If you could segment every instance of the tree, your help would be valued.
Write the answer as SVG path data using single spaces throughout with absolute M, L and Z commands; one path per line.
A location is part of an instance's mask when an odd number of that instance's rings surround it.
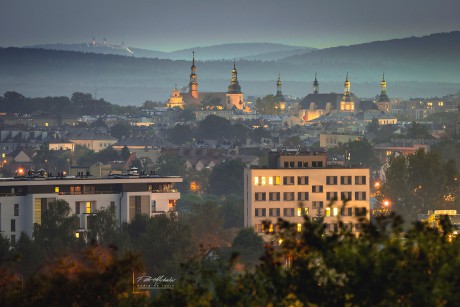
M 263 250 L 264 242 L 262 238 L 256 233 L 255 232 L 253 228 L 245 228 L 240 230 L 235 238 L 232 243 L 232 247 L 237 248 L 235 249 L 242 250 L 251 249 L 256 251 L 260 251 Z
M 87 166 L 92 165 L 97 162 L 97 155 L 94 151 L 90 149 L 85 146 L 80 145 L 76 145 L 75 147 L 74 154 L 74 158 L 77 162 L 78 165 L 85 165 Z
M 88 239 L 102 245 L 107 246 L 111 245 L 116 246 L 120 249 L 127 244 L 126 239 L 121 232 L 120 223 L 116 216 L 115 210 L 115 206 L 111 204 L 111 206 L 97 210 L 90 216 L 88 217 L 89 221 L 89 235 Z
M 222 139 L 222 137 L 227 137 L 232 128 L 230 121 L 222 117 L 214 115 L 210 115 L 200 122 L 199 122 L 196 133 L 198 137 L 205 139 Z
M 192 141 L 193 137 L 191 128 L 187 125 L 182 125 L 178 124 L 180 125 L 176 125 L 171 129 L 169 130 L 168 135 L 168 139 L 173 143 L 177 145 L 184 144 Z
M 206 96 L 205 96 L 201 102 L 202 106 L 206 108 L 206 109 L 223 108 L 224 106 L 224 105 L 221 100 L 223 100 L 222 99 L 218 97 L 215 97 L 208 95 Z
M 110 131 L 111 135 L 119 140 L 123 139 L 123 137 L 130 137 L 132 128 L 128 121 L 121 121 L 111 127 Z
M 301 147 L 303 143 L 298 135 L 296 135 L 294 136 L 289 137 L 283 142 L 283 146 L 291 148 L 297 148 Z
M 231 194 L 226 196 L 226 197 L 221 203 L 220 207 L 221 213 L 223 217 L 223 225 L 224 229 L 237 228 L 243 228 L 244 212 L 244 206 L 243 199 L 238 195 L 233 195 Z
M 108 147 L 102 150 L 97 153 L 97 160 L 103 163 L 107 163 L 112 161 L 116 161 L 120 159 L 119 153 L 111 146 Z
M 212 171 L 209 178 L 209 192 L 215 195 L 227 195 L 232 194 L 239 195 L 243 195 L 243 174 L 245 165 L 242 161 L 238 159 L 225 161 L 215 166 Z
M 357 237 L 348 231 L 343 223 L 339 224 L 339 232 L 327 235 L 323 225 L 312 222 L 307 216 L 299 234 L 296 224 L 279 221 L 280 230 L 271 237 L 271 242 L 280 242 L 276 248 L 272 244 L 267 244 L 260 264 L 253 269 L 241 273 L 237 270 L 235 257 L 220 265 L 213 265 L 201 260 L 191 261 L 184 265 L 184 269 L 174 288 L 170 291 L 162 293 L 153 300 L 156 305 L 189 305 L 288 306 L 393 306 L 399 305 L 418 306 L 453 305 L 460 299 L 460 295 L 455 289 L 460 286 L 460 280 L 455 273 L 460 267 L 460 262 L 451 260 L 460 258 L 460 239 L 451 237 L 453 229 L 446 218 L 442 218 L 440 230 L 421 223 L 414 224 L 407 232 L 401 233 L 401 219 L 393 215 L 389 218 L 379 219 L 376 225 L 366 223 L 361 235 Z
M 379 126 L 379 122 L 377 118 L 373 118 L 371 122 L 368 124 L 367 128 L 367 132 L 377 134 L 379 130 L 380 124 Z
M 33 237 L 36 243 L 45 247 L 49 252 L 54 251 L 63 251 L 68 250 L 75 246 L 76 241 L 75 234 L 79 227 L 78 217 L 76 215 L 72 215 L 70 205 L 64 200 L 58 199 L 48 204 L 45 210 L 42 211 L 40 224 L 34 224 Z
M 164 176 L 182 176 L 182 177 L 186 175 L 186 170 L 185 161 L 180 157 L 175 154 L 171 153 L 165 153 L 160 156 L 157 161 L 157 168 L 158 166 L 157 174 Z
M 279 103 L 279 101 L 276 96 L 272 95 L 268 95 L 262 98 L 263 99 L 258 98 L 256 102 L 256 109 L 258 113 L 268 115 L 276 115 L 281 113 L 281 109 Z
M 178 114 L 178 119 L 182 122 L 196 121 L 196 116 L 194 110 L 188 107 L 181 111 L 180 112 L 179 116 Z
M 121 153 L 121 157 L 123 161 L 127 161 L 131 154 L 131 153 L 128 147 L 126 145 L 122 148 Z
M 414 121 L 415 122 L 412 122 L 410 126 L 407 128 L 406 135 L 409 138 L 432 138 L 432 137 L 428 130 L 427 126 L 420 124 L 419 124 Z

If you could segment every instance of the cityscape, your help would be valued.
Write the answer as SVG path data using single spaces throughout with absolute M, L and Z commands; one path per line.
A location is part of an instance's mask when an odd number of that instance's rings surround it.
M 153 5 L 134 0 L 132 7 L 120 2 L 111 7 L 86 1 L 65 5 L 46 0 L 41 4 L 30 4 L 31 11 L 22 16 L 23 3 L 4 4 L 12 14 L 0 22 L 0 176 L 0 306 L 121 306 L 301 306 L 402 305 L 441 306 L 458 304 L 460 280 L 455 277 L 460 251 L 460 33 L 456 3 L 440 0 L 435 9 L 431 2 L 420 8 L 415 0 L 402 4 L 390 0 L 379 13 L 388 17 L 388 29 L 364 16 L 374 14 L 370 3 L 337 4 L 335 8 L 313 1 L 233 3 L 203 1 L 198 8 L 183 0 Z M 417 20 L 413 13 L 444 20 L 435 26 Z M 344 17 L 358 9 L 364 15 L 353 21 Z M 318 23 L 328 14 L 333 20 L 323 27 Z M 50 8 L 61 14 L 52 15 Z

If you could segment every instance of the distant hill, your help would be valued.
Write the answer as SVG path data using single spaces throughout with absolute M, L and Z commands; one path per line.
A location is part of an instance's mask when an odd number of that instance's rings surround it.
M 427 81 L 431 80 L 439 82 L 459 81 L 460 63 L 460 30 L 447 33 L 439 33 L 426 36 L 387 40 L 347 46 L 343 46 L 312 51 L 306 54 L 293 56 L 280 60 L 280 62 L 301 65 L 311 68 L 327 79 L 343 77 L 345 71 L 349 71 L 352 78 L 373 78 L 365 72 L 377 69 L 388 72 L 391 77 L 403 81 Z M 341 71 L 341 76 L 334 73 L 331 68 L 335 71 Z
M 82 43 L 80 44 L 42 44 L 29 46 L 25 46 L 24 48 L 56 50 L 84 52 L 106 54 L 153 58 L 177 60 L 191 60 L 192 51 L 195 51 L 197 59 L 202 60 L 227 60 L 236 58 L 239 59 L 246 58 L 264 60 L 277 60 L 289 56 L 302 54 L 316 49 L 312 48 L 270 43 L 240 43 L 216 45 L 204 47 L 197 47 L 169 52 L 165 52 L 132 47 L 126 47 L 122 45 L 114 45 L 103 43 Z
M 220 46 L 213 50 L 225 50 L 237 57 L 238 75 L 243 92 L 247 95 L 256 95 L 260 96 L 276 93 L 276 80 L 279 72 L 283 81 L 283 93 L 301 97 L 311 92 L 314 75 L 317 71 L 320 84 L 320 92 L 342 92 L 345 75 L 349 71 L 352 91 L 359 97 L 372 97 L 379 93 L 381 74 L 385 72 L 389 97 L 422 97 L 439 96 L 460 91 L 460 32 L 434 34 L 419 38 L 413 37 L 409 38 L 317 50 L 302 55 L 290 56 L 278 61 L 252 60 L 252 56 L 247 55 L 248 59 L 239 59 L 245 52 L 259 54 L 261 58 L 269 59 L 271 53 L 278 54 L 298 51 L 287 47 L 284 51 L 271 51 L 264 47 L 266 52 L 260 52 L 262 45 L 257 44 L 238 54 L 229 51 L 234 44 Z M 29 97 L 40 97 L 54 95 L 64 95 L 68 96 L 77 91 L 85 92 L 118 104 L 140 104 L 147 100 L 166 100 L 175 84 L 185 89 L 189 81 L 191 48 L 176 53 L 177 57 L 188 55 L 187 61 L 153 58 L 137 58 L 133 56 L 22 48 L 0 48 L 0 95 L 9 90 L 15 90 Z M 221 60 L 206 60 L 202 59 L 211 49 L 195 49 L 197 53 L 197 72 L 200 91 L 226 91 L 231 77 L 233 59 Z M 222 53 L 222 58 L 228 54 Z

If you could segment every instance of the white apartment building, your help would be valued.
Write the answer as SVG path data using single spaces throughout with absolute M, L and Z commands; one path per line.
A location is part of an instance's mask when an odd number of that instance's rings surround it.
M 315 218 L 319 209 L 322 214 L 326 230 L 332 232 L 338 230 L 338 218 L 354 232 L 359 233 L 362 226 L 361 218 L 370 219 L 370 187 L 369 183 L 370 173 L 369 168 L 349 168 L 327 167 L 326 152 L 303 152 L 297 151 L 273 151 L 269 153 L 269 168 L 246 168 L 244 172 L 244 227 L 253 227 L 256 232 L 261 233 L 276 231 L 276 224 L 279 217 L 297 225 L 299 232 L 304 221 L 303 215 Z M 270 221 L 271 225 L 269 229 L 265 229 L 263 221 Z
M 150 216 L 176 210 L 176 202 L 180 197 L 180 193 L 174 189 L 174 184 L 184 181 L 181 177 L 170 177 L 127 175 L 113 177 L 92 179 L 86 176 L 76 177 L 23 177 L 0 180 L 0 234 L 12 241 L 18 240 L 21 232 L 32 235 L 34 223 L 40 224 L 42 213 L 48 204 L 59 199 L 67 201 L 70 205 L 72 212 L 80 218 L 79 232 L 85 232 L 88 228 L 88 217 L 94 214 L 97 210 L 111 206 L 115 207 L 116 216 L 121 223 L 131 221 L 136 214 L 146 214 Z

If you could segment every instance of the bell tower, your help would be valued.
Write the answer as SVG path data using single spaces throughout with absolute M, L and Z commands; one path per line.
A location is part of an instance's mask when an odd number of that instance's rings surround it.
M 351 96 L 350 87 L 351 89 L 351 84 L 348 78 L 348 73 L 347 71 L 346 78 L 346 79 L 344 83 L 344 93 L 340 106 L 340 110 L 344 112 L 354 112 L 354 102 Z
M 315 73 L 315 79 L 313 83 L 313 94 L 318 94 L 319 92 L 319 83 L 317 79 L 317 73 Z
M 191 70 L 189 86 L 189 92 L 190 94 L 193 98 L 198 99 L 198 87 L 195 62 L 195 56 L 194 58 L 195 53 L 193 50 L 192 54 L 193 56 Z

